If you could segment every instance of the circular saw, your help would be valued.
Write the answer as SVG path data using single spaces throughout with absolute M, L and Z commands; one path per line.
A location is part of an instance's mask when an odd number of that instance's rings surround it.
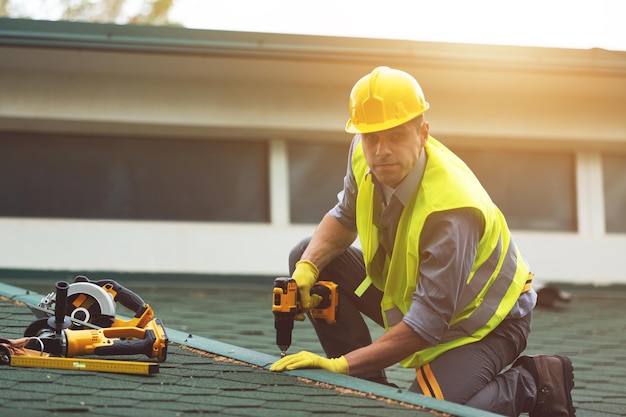
M 90 281 L 87 277 L 77 276 L 74 283 L 70 283 L 67 291 L 67 299 L 65 315 L 71 320 L 71 329 L 121 327 L 144 327 L 153 317 L 152 309 L 136 294 L 112 280 Z M 56 292 L 52 292 L 42 298 L 38 306 L 28 305 L 38 318 L 49 317 L 55 315 L 56 301 Z M 136 314 L 132 319 L 124 319 L 116 316 L 116 310 L 117 302 Z

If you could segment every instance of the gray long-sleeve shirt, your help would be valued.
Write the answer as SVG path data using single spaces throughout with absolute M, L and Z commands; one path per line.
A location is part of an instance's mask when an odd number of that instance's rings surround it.
M 420 256 L 418 284 L 413 294 L 413 300 L 408 312 L 404 316 L 391 312 L 386 316 L 394 323 L 402 320 L 431 345 L 437 345 L 442 335 L 446 331 L 455 311 L 467 276 L 471 271 L 478 248 L 478 243 L 484 231 L 484 219 L 479 210 L 472 208 L 461 208 L 435 213 L 427 218 L 420 239 Z M 380 216 L 376 219 L 381 235 L 381 244 L 388 254 L 392 253 L 398 223 L 403 210 L 415 190 L 420 184 L 427 162 L 426 152 L 422 152 L 416 165 L 394 191 L 381 184 L 373 175 L 373 180 L 378 200 Z M 360 135 L 356 135 L 351 145 L 343 189 L 338 195 L 338 202 L 328 213 L 350 230 L 356 231 L 356 198 L 358 190 L 350 162 L 354 148 L 360 139 Z M 532 290 L 522 294 L 507 317 L 520 318 L 532 311 L 536 301 L 536 294 Z

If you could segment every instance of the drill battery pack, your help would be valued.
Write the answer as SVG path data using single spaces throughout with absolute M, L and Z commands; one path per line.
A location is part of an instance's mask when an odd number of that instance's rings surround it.
M 310 310 L 310 315 L 312 319 L 316 321 L 321 320 L 329 324 L 333 324 L 336 322 L 336 318 L 338 305 L 338 297 L 337 284 L 329 281 L 318 281 L 311 290 L 311 295 L 319 295 L 321 299 L 318 305 L 314 308 Z

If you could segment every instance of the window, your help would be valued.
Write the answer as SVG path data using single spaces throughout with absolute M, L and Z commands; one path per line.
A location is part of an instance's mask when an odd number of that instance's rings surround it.
M 292 223 L 318 223 L 321 219 L 337 202 L 337 194 L 343 187 L 343 181 L 346 171 L 347 158 L 349 149 L 349 143 L 339 144 L 324 144 L 288 143 L 288 150 L 290 189 L 290 210 Z
M 94 219 L 171 220 L 252 222 L 269 222 L 268 177 L 268 145 L 264 142 L 249 142 L 132 138 L 112 138 L 0 133 L 0 216 L 76 218 Z
M 612 155 L 606 154 L 602 156 L 602 158 L 606 219 L 606 231 L 609 233 L 626 233 L 626 154 L 616 154 Z
M 456 153 L 469 165 L 505 216 L 511 229 L 526 230 L 557 231 L 577 231 L 575 157 L 574 153 L 556 153 L 531 151 L 455 149 Z

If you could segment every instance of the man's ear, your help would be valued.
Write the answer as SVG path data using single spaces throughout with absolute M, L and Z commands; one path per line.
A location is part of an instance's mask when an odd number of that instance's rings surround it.
M 419 134 L 421 138 L 422 146 L 424 146 L 425 145 L 429 135 L 429 123 L 428 121 L 424 121 L 421 126 L 420 129 Z

